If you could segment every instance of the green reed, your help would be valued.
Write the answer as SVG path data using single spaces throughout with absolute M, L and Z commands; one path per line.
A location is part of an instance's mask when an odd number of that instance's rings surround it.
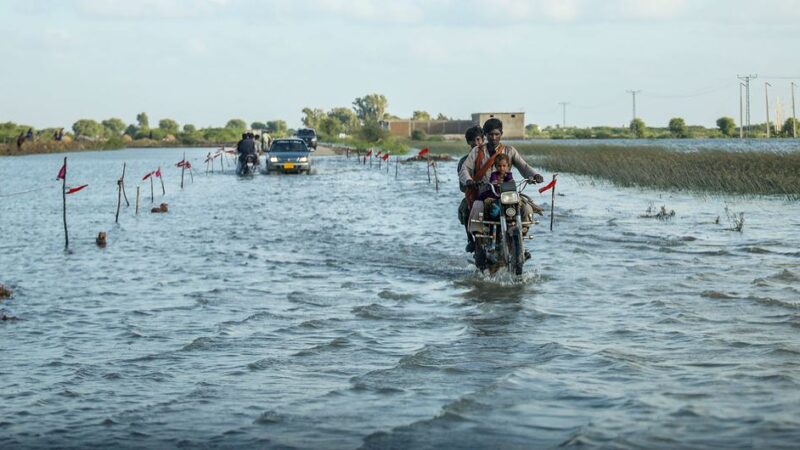
M 528 162 L 549 172 L 565 172 L 605 179 L 621 186 L 633 186 L 667 190 L 681 190 L 750 195 L 780 195 L 795 199 L 800 198 L 800 153 L 734 152 L 723 150 L 702 150 L 694 152 L 680 152 L 657 146 L 571 145 L 550 145 L 546 143 L 513 144 L 522 153 L 529 156 Z M 442 146 L 431 143 L 431 152 L 450 151 L 456 154 L 466 154 L 466 144 L 446 143 Z

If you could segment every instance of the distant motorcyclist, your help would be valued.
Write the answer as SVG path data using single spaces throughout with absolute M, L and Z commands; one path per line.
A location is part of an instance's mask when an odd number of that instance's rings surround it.
M 256 146 L 254 137 L 252 133 L 243 133 L 242 138 L 237 144 L 237 152 L 239 156 L 239 162 L 244 165 L 248 155 L 256 155 Z

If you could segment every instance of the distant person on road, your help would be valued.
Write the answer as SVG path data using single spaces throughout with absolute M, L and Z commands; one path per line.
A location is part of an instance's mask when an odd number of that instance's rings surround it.
M 491 176 L 489 172 L 499 154 L 506 154 L 511 164 L 527 179 L 534 183 L 539 183 L 543 181 L 542 175 L 536 172 L 522 157 L 516 149 L 512 146 L 501 143 L 503 132 L 503 122 L 496 118 L 491 118 L 484 123 L 483 130 L 486 136 L 487 142 L 486 147 L 475 147 L 470 151 L 461 168 L 459 175 L 459 181 L 468 187 L 466 194 L 468 203 L 472 205 L 470 209 L 470 217 L 477 216 L 477 212 L 483 212 L 483 203 L 477 199 L 477 189 L 468 189 L 477 188 L 479 183 L 487 184 Z M 526 202 L 523 213 L 524 219 L 531 220 L 534 208 Z M 471 250 L 468 245 L 467 251 L 474 251 L 474 245 Z
M 465 183 L 459 182 L 460 188 L 465 195 L 460 204 L 458 210 L 458 214 L 460 223 L 465 226 L 468 242 L 466 251 L 470 252 L 474 251 L 474 239 L 472 235 L 469 231 L 469 224 L 468 220 L 469 214 L 469 205 L 472 203 L 467 201 L 467 194 L 468 189 Z M 468 153 L 460 159 L 457 166 L 457 172 L 460 173 L 464 163 L 472 149 L 478 147 L 483 147 L 485 142 L 485 136 L 483 130 L 480 126 L 474 126 L 466 130 L 465 135 L 466 142 L 469 147 Z M 477 188 L 471 187 L 475 192 L 472 194 L 477 195 Z
M 33 140 L 34 138 L 33 131 L 32 133 L 32 128 L 29 128 L 26 134 L 26 139 Z

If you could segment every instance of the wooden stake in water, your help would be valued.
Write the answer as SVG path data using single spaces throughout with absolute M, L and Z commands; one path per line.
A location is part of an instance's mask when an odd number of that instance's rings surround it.
M 439 183 L 438 174 L 436 169 L 436 165 L 435 161 L 432 161 L 431 164 L 433 168 L 435 184 L 435 189 L 437 193 L 439 190 Z
M 126 206 L 129 207 L 130 205 L 126 194 L 124 182 L 126 169 L 126 162 L 124 162 L 123 169 L 123 171 L 121 179 L 121 188 L 123 197 L 126 202 Z
M 185 157 L 185 153 L 184 151 L 181 167 L 181 181 L 180 188 L 183 189 L 184 187 L 184 175 L 186 158 Z
M 551 233 L 553 231 L 554 219 L 554 209 L 555 197 L 556 185 L 554 184 L 552 189 L 551 196 L 551 204 L 550 225 L 550 229 Z M 556 173 L 554 174 L 553 175 L 553 181 L 554 183 L 556 179 L 558 174 Z
M 118 219 L 120 210 L 121 203 L 122 189 L 122 179 L 121 177 L 118 181 L 118 200 L 115 217 L 115 223 L 118 223 Z
M 151 203 L 154 203 L 154 186 L 153 177 L 152 175 L 148 178 L 150 178 L 151 190 Z
M 399 178 L 398 177 L 398 173 L 399 157 L 396 157 L 395 162 L 395 179 Z
M 138 215 L 139 209 L 140 190 L 140 188 L 141 187 L 137 186 L 136 191 L 136 205 L 135 214 Z
M 431 161 L 429 156 L 427 159 L 427 170 L 428 182 L 431 183 Z
M 161 173 L 160 166 L 159 166 L 157 170 L 161 184 L 162 190 L 162 196 L 165 196 L 165 187 L 163 179 L 163 174 Z
M 64 157 L 64 176 L 62 179 L 62 188 L 63 218 L 63 222 L 65 234 L 65 249 L 69 249 L 68 248 L 69 241 L 68 236 L 67 218 L 66 211 L 66 177 L 67 157 Z

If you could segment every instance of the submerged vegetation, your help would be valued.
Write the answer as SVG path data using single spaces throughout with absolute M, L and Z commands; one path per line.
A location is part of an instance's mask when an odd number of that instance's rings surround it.
M 551 172 L 566 172 L 604 179 L 621 186 L 633 186 L 669 190 L 684 190 L 719 193 L 754 195 L 781 195 L 794 199 L 800 198 L 800 153 L 736 152 L 721 150 L 704 150 L 693 152 L 680 152 L 656 146 L 574 145 L 550 145 L 546 143 L 521 143 L 514 146 L 524 154 L 531 156 L 530 162 Z M 466 153 L 466 145 L 460 142 L 426 143 L 431 151 L 461 154 Z

